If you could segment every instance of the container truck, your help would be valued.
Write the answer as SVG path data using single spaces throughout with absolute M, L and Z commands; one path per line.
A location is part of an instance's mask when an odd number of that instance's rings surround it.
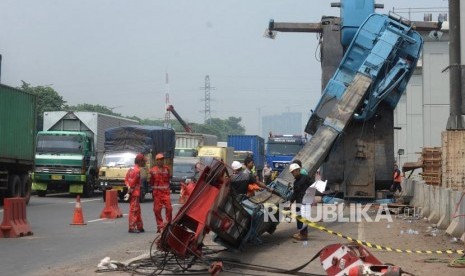
M 199 147 L 204 146 L 216 146 L 218 140 L 216 135 L 198 133 L 180 132 L 176 132 L 176 142 L 175 157 L 197 157 Z
M 28 204 L 31 192 L 31 182 L 30 173 L 32 172 L 34 164 L 36 120 L 36 96 L 30 93 L 4 85 L 0 84 L 0 203 L 3 204 L 3 198 L 24 196 Z
M 143 153 L 147 159 L 145 172 L 148 176 L 148 171 L 155 165 L 154 158 L 157 153 L 163 153 L 165 157 L 165 165 L 169 166 L 172 173 L 175 144 L 175 133 L 173 129 L 169 128 L 154 126 L 134 125 L 126 126 L 107 129 L 105 132 L 105 149 L 99 171 L 99 180 L 100 188 L 103 192 L 103 198 L 105 201 L 105 191 L 109 189 L 116 189 L 121 200 L 127 192 L 127 188 L 125 184 L 125 177 L 128 170 L 134 166 L 135 156 L 139 153 Z M 146 181 L 143 183 L 140 201 L 144 202 L 146 193 L 150 193 L 151 189 Z
M 98 165 L 99 158 L 103 152 L 104 140 L 104 131 L 109 128 L 133 124 L 137 124 L 138 122 L 130 119 L 107 115 L 94 112 L 79 112 L 53 111 L 55 112 L 44 112 L 44 130 L 37 133 L 37 145 L 36 150 L 32 189 L 36 191 L 38 196 L 42 197 L 46 195 L 47 191 L 53 190 L 58 191 L 66 191 L 73 194 L 82 194 L 87 197 L 91 197 L 97 187 Z
M 237 161 L 243 162 L 246 155 L 251 153 L 254 160 L 256 173 L 259 178 L 262 179 L 262 171 L 264 167 L 265 161 L 265 142 L 263 138 L 259 136 L 255 135 L 228 135 L 228 139 L 227 142 L 228 146 L 233 147 L 234 151 Z

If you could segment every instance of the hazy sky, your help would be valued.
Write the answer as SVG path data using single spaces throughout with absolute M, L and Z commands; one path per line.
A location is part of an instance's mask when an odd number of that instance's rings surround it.
M 212 116 L 224 119 L 230 116 L 241 117 L 248 134 L 258 134 L 259 116 L 279 114 L 287 111 L 302 112 L 305 125 L 310 109 L 314 108 L 319 98 L 321 69 L 316 56 L 318 42 L 316 34 L 294 33 L 278 33 L 275 40 L 264 38 L 263 34 L 270 19 L 280 22 L 319 22 L 323 15 L 339 16 L 339 9 L 330 7 L 331 0 L 103 0 L 0 0 L 0 53 L 3 57 L 1 82 L 11 86 L 20 86 L 22 80 L 34 85 L 50 85 L 71 105 L 86 103 L 104 105 L 123 115 L 157 119 L 165 116 L 165 74 L 169 73 L 169 86 L 170 100 L 180 115 L 188 122 L 203 122 L 205 76 L 210 75 Z M 385 5 L 385 9 L 376 12 L 383 13 L 394 8 L 427 8 L 438 7 L 447 8 L 447 1 L 440 0 L 376 1 Z M 423 20 L 423 10 L 412 9 L 412 20 Z

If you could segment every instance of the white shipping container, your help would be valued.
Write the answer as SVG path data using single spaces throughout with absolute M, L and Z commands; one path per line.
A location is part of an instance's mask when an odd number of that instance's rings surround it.
M 176 148 L 186 148 L 197 149 L 198 147 L 205 146 L 209 146 L 216 145 L 217 141 L 217 136 L 208 134 L 194 133 L 180 132 L 178 132 L 174 135 L 176 135 Z

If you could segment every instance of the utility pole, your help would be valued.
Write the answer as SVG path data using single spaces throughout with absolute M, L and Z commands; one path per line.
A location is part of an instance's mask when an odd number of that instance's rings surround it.
M 464 130 L 465 126 L 465 120 L 464 116 L 465 112 L 464 101 L 464 97 L 462 89 L 462 66 L 461 61 L 463 57 L 461 57 L 460 16 L 460 1 L 456 0 L 449 0 L 449 34 L 450 38 L 449 43 L 449 67 L 448 65 L 450 82 L 450 116 L 447 123 L 447 130 Z
M 168 73 L 166 73 L 165 78 L 165 92 L 166 90 L 165 97 L 165 111 L 166 109 L 164 120 L 164 127 L 168 127 L 167 128 L 171 127 L 170 120 L 170 111 L 168 111 L 168 106 L 170 105 L 169 96 L 169 80 Z

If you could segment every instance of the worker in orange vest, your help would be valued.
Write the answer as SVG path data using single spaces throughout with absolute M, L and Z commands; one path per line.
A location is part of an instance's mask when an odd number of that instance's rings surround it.
M 127 197 L 129 194 L 129 204 L 130 202 L 128 219 L 129 221 L 129 228 L 128 233 L 134 233 L 145 232 L 141 215 L 140 199 L 141 189 L 141 184 L 144 180 L 143 178 L 147 176 L 143 171 L 145 168 L 146 161 L 143 154 L 140 153 L 135 156 L 135 163 L 134 167 L 130 169 L 127 173 L 125 178 L 125 182 L 128 187 L 128 192 Z
M 150 171 L 151 178 L 150 179 L 150 183 L 153 189 L 153 195 L 154 205 L 153 209 L 156 221 L 157 227 L 157 233 L 160 233 L 164 226 L 172 221 L 172 207 L 170 197 L 170 178 L 171 174 L 168 166 L 164 165 L 164 156 L 162 153 L 158 153 L 155 158 L 156 160 L 155 165 Z M 165 208 L 166 223 L 164 223 L 163 218 L 161 212 L 164 206 Z
M 398 166 L 396 163 L 394 166 L 393 185 L 391 186 L 391 190 L 392 192 L 396 192 L 398 190 L 400 194 L 402 191 L 401 183 L 402 179 L 402 174 L 400 170 L 399 171 Z

